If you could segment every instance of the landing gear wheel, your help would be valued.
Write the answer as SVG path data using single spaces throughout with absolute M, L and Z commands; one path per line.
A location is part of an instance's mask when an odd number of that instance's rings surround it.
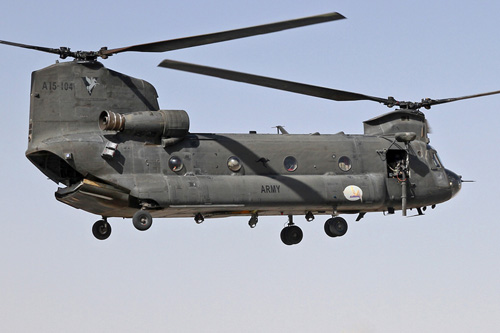
M 135 228 L 141 231 L 143 231 L 147 230 L 151 227 L 152 223 L 152 217 L 150 213 L 148 211 L 144 210 L 139 210 L 134 214 L 133 219 L 133 224 Z
M 282 242 L 287 245 L 294 245 L 300 243 L 303 237 L 303 233 L 299 226 L 293 225 L 292 225 L 286 227 L 282 229 L 281 234 L 280 234 Z
M 348 226 L 346 220 L 341 217 L 335 217 L 329 219 L 325 222 L 324 229 L 326 234 L 331 237 L 338 237 L 342 236 L 347 232 Z
M 100 221 L 95 222 L 92 228 L 92 232 L 95 237 L 100 240 L 104 240 L 108 238 L 110 236 L 111 232 L 111 227 L 109 223 L 107 221 L 103 220 L 98 220 Z

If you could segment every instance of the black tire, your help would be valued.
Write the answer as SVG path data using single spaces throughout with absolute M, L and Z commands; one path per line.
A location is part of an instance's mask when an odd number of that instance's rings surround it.
M 95 222 L 92 228 L 92 232 L 95 237 L 99 240 L 104 240 L 108 238 L 110 236 L 111 232 L 111 227 L 109 223 L 103 220 L 98 220 L 100 221 Z
M 280 235 L 281 237 L 282 242 L 286 245 L 294 245 L 300 243 L 303 238 L 303 233 L 300 227 L 299 227 L 295 225 L 291 225 L 293 226 L 288 226 L 283 229 L 282 230 Z
M 326 234 L 331 237 L 338 237 L 342 236 L 346 233 L 348 229 L 348 225 L 346 221 L 341 217 L 336 217 L 328 219 L 325 223 L 324 228 Z
M 150 213 L 148 211 L 144 210 L 139 210 L 134 214 L 133 219 L 133 224 L 136 229 L 142 231 L 148 230 L 151 227 L 152 223 L 152 217 Z
M 283 228 L 280 234 L 280 237 L 282 241 L 285 245 L 291 245 L 293 244 L 289 243 L 287 236 L 287 229 L 286 231 L 287 227 Z

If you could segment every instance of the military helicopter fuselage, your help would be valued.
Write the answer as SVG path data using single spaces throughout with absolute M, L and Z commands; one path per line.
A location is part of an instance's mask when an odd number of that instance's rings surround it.
M 189 117 L 183 110 L 160 110 L 155 89 L 150 83 L 108 69 L 98 62 L 73 60 L 56 64 L 32 73 L 29 143 L 26 155 L 41 171 L 54 181 L 66 185 L 56 192 L 56 198 L 69 205 L 105 217 L 132 217 L 139 211 L 145 211 L 156 217 L 195 217 L 198 222 L 205 217 L 220 217 L 234 215 L 246 215 L 254 217 L 268 215 L 305 215 L 310 218 L 317 214 L 334 215 L 345 213 L 387 212 L 401 209 L 431 206 L 449 200 L 460 188 L 460 178 L 443 167 L 429 141 L 424 114 L 418 111 L 398 110 L 365 122 L 365 135 L 333 134 L 197 134 L 189 132 Z
M 191 133 L 188 113 L 183 110 L 160 110 L 155 88 L 149 83 L 106 68 L 96 60 L 125 52 L 163 52 L 210 44 L 344 19 L 343 15 L 333 12 L 307 17 L 238 29 L 111 49 L 103 47 L 97 51 L 71 51 L 69 47 L 51 48 L 0 40 L 2 44 L 59 55 L 63 59 L 70 57 L 74 61 L 60 62 L 32 73 L 29 133 L 27 156 L 48 178 L 62 185 L 55 194 L 58 201 L 103 217 L 92 226 L 94 237 L 102 240 L 109 237 L 112 228 L 106 219 L 113 217 L 132 218 L 134 226 L 140 230 L 150 229 L 154 217 L 193 217 L 198 224 L 208 217 L 250 216 L 249 225 L 255 228 L 259 216 L 274 215 L 288 215 L 288 223 L 281 233 L 281 239 L 287 246 L 299 243 L 303 236 L 301 229 L 293 222 L 294 215 L 304 215 L 307 221 L 312 221 L 315 215 L 332 215 L 325 222 L 324 229 L 327 235 L 333 237 L 343 236 L 347 230 L 347 222 L 338 214 L 356 214 L 359 221 L 368 212 L 385 212 L 390 214 L 400 209 L 405 216 L 408 209 L 415 209 L 420 216 L 426 208 L 449 200 L 461 189 L 462 177 L 444 168 L 435 151 L 429 144 L 428 125 L 421 108 L 429 109 L 435 105 L 500 93 L 496 91 L 446 99 L 423 99 L 419 102 L 399 101 L 392 97 L 385 98 L 165 59 L 159 66 L 292 92 L 337 101 L 372 101 L 399 109 L 366 121 L 363 135 L 338 134 L 289 134 L 279 125 L 277 134 L 233 134 Z

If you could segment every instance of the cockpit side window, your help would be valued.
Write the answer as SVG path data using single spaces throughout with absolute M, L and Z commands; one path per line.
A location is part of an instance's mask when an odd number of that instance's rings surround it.
M 441 168 L 442 166 L 442 164 L 439 158 L 439 157 L 436 152 L 431 152 L 431 156 L 434 168 Z

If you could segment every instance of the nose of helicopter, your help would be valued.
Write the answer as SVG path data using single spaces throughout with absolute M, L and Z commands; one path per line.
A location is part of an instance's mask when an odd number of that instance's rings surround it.
M 450 187 L 451 189 L 451 196 L 453 197 L 460 191 L 462 183 L 462 176 L 460 176 L 453 172 L 447 169 L 445 169 L 446 174 L 448 178 Z

